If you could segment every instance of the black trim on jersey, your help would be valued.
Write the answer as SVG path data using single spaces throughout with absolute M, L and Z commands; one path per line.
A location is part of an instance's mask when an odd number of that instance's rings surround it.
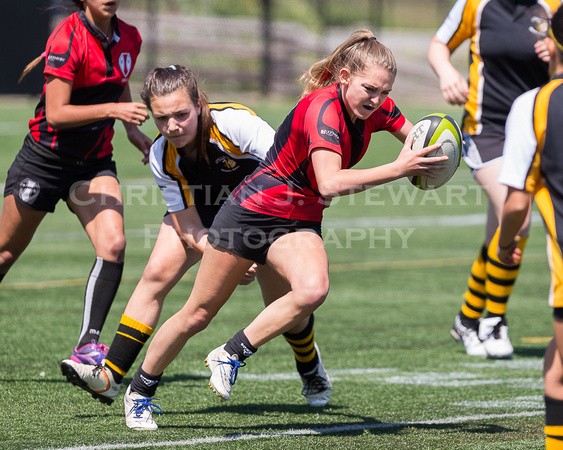
M 268 166 L 275 162 L 275 160 L 279 153 L 281 149 L 285 148 L 288 142 L 292 132 L 293 128 L 294 114 L 295 116 L 296 106 L 294 106 L 283 122 L 280 126 L 276 131 L 274 141 L 269 151 L 268 151 L 263 164 Z M 274 148 L 276 151 L 274 157 L 267 157 L 274 155 Z M 275 144 L 279 142 L 279 146 Z M 285 127 L 284 124 L 288 124 Z
M 338 130 L 327 125 L 322 121 L 324 114 L 326 110 L 331 104 L 338 99 L 332 98 L 325 101 L 321 108 L 317 123 L 317 131 L 320 137 L 321 136 L 327 141 L 333 145 L 340 145 L 340 134 Z M 324 134 L 321 130 L 327 131 Z
M 357 119 L 357 126 L 353 123 L 348 113 L 343 100 L 340 85 L 337 86 L 338 95 L 338 99 L 341 105 L 347 129 L 351 137 L 351 148 L 350 161 L 348 167 L 345 167 L 346 169 L 352 167 L 357 164 L 361 156 L 364 143 L 363 133 L 365 128 L 365 121 L 363 120 Z
M 169 172 L 166 167 L 167 155 L 170 150 L 171 145 L 166 139 L 163 145 L 163 151 L 161 165 L 163 172 L 176 182 L 177 185 L 181 194 L 180 196 L 185 210 L 189 207 L 183 194 L 183 187 L 181 181 L 177 179 L 175 175 Z
M 80 20 L 91 35 L 100 41 L 104 55 L 106 67 L 106 77 L 109 78 L 113 76 L 113 66 L 112 61 L 111 48 L 115 43 L 113 40 L 113 35 L 111 41 L 102 31 L 89 21 L 84 10 L 78 11 L 78 16 Z M 120 35 L 117 18 L 114 14 L 112 18 L 112 27 L 116 35 L 120 38 Z
M 46 65 L 53 68 L 58 69 L 64 66 L 68 62 L 70 55 L 73 41 L 76 30 L 76 26 L 72 32 L 69 38 L 69 44 L 67 50 L 62 54 L 51 52 L 47 55 Z

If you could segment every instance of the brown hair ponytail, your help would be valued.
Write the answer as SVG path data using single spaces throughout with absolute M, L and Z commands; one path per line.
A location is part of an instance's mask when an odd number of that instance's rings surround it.
M 41 61 L 46 55 L 43 53 L 27 64 L 23 71 L 18 80 L 19 85 L 23 80 Z M 69 0 L 77 9 L 84 9 L 84 3 L 80 0 Z M 47 10 L 55 8 L 55 6 L 47 8 Z
M 37 57 L 29 63 L 27 65 L 22 72 L 18 80 L 18 84 L 22 82 L 25 77 L 40 63 L 45 55 L 43 54 Z

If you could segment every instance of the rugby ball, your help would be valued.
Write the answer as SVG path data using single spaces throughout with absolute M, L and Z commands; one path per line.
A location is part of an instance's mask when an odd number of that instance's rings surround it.
M 439 113 L 435 113 L 425 116 L 415 123 L 410 131 L 408 136 L 413 135 L 413 139 L 412 150 L 418 150 L 439 143 L 441 144 L 441 148 L 434 150 L 425 156 L 436 156 L 447 155 L 446 168 L 430 172 L 437 174 L 439 178 L 432 178 L 425 176 L 414 176 L 409 178 L 412 184 L 422 190 L 430 190 L 438 188 L 447 183 L 455 173 L 460 164 L 461 160 L 463 141 L 462 133 L 458 125 L 453 118 L 445 114 Z

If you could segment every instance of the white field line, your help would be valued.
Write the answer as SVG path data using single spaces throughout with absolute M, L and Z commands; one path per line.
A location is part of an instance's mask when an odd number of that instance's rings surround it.
M 236 434 L 224 436 L 200 438 L 174 441 L 146 442 L 142 443 L 104 444 L 93 446 L 67 447 L 55 450 L 98 450 L 144 448 L 182 446 L 190 446 L 238 441 L 249 441 L 261 439 L 271 439 L 290 436 L 305 436 L 314 435 L 318 436 L 369 430 L 405 428 L 414 427 L 429 427 L 437 425 L 455 424 L 467 422 L 537 416 L 544 414 L 543 410 L 505 414 L 484 414 L 454 417 L 424 421 L 402 422 L 394 423 L 354 424 L 314 428 L 294 429 L 281 432 L 253 434 Z
M 337 218 L 327 219 L 323 221 L 323 230 L 331 229 L 335 230 L 351 228 L 376 229 L 397 228 L 459 227 L 464 226 L 480 226 L 485 224 L 486 218 L 485 214 L 469 214 L 471 215 L 438 216 L 394 217 L 368 217 L 346 218 Z M 47 242 L 68 241 L 75 240 L 86 240 L 87 236 L 85 232 L 81 230 L 73 232 L 40 232 L 36 233 L 33 239 L 34 241 Z M 135 229 L 131 228 L 126 230 L 126 236 L 129 238 L 144 238 L 147 232 L 147 228 L 139 228 Z M 540 223 L 541 220 L 538 213 L 534 213 L 533 220 L 534 223 Z M 160 223 L 156 224 L 146 224 L 152 227 L 160 227 Z

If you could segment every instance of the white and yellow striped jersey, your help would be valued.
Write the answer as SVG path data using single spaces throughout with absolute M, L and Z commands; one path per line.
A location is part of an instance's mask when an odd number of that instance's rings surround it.
M 150 165 L 152 173 L 162 193 L 169 212 L 176 212 L 195 205 L 204 226 L 209 227 L 217 211 L 233 189 L 248 175 L 254 171 L 272 145 L 275 132 L 271 126 L 250 109 L 238 103 L 210 103 L 209 107 L 214 121 L 207 150 L 209 163 L 203 159 L 198 161 L 190 161 L 180 155 L 177 148 L 172 145 L 160 134 L 151 147 L 150 158 Z

